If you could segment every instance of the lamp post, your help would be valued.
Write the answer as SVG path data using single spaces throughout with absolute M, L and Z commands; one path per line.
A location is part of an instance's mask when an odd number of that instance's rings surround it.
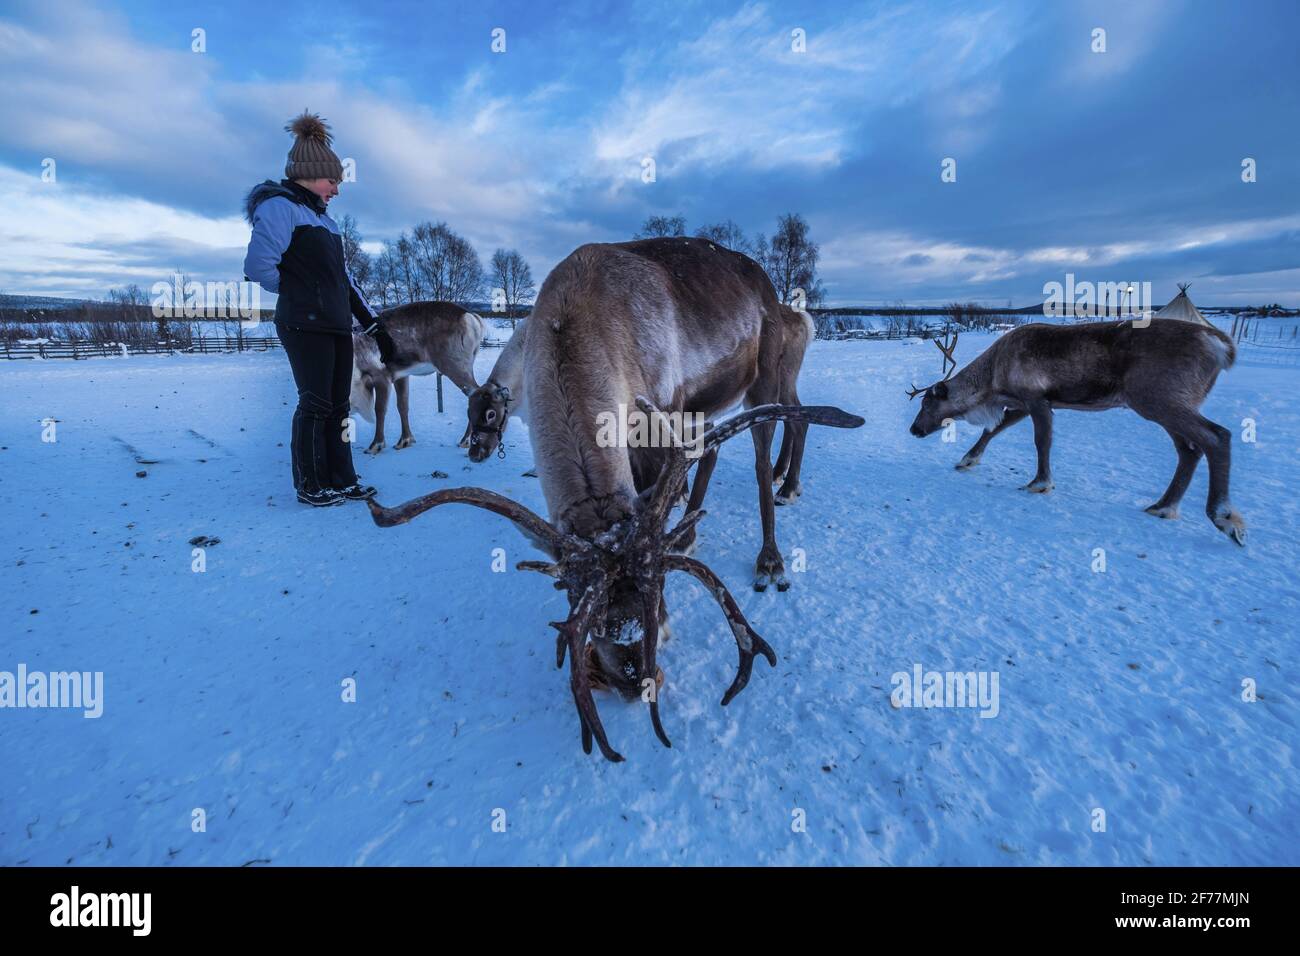
M 1136 286 L 1134 284 L 1130 283 L 1125 289 L 1121 290 L 1123 295 L 1123 300 L 1121 303 L 1120 311 L 1121 317 L 1124 313 L 1124 305 L 1127 301 L 1131 314 L 1131 309 L 1132 305 L 1131 301 L 1131 297 L 1136 290 Z

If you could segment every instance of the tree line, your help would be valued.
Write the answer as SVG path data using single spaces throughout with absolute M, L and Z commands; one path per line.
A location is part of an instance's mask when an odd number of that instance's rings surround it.
M 374 307 L 383 310 L 416 301 L 437 300 L 466 303 L 488 299 L 495 310 L 504 312 L 514 322 L 521 307 L 537 294 L 529 265 L 516 249 L 497 248 L 486 271 L 472 244 L 443 223 L 423 222 L 385 242 L 382 251 L 373 257 L 362 248 L 362 238 L 354 216 L 347 214 L 339 221 L 345 264 Z
M 536 287 L 528 264 L 516 249 L 496 248 L 486 270 L 472 244 L 443 222 L 424 222 L 383 243 L 383 250 L 374 256 L 362 249 L 362 236 L 354 216 L 347 214 L 339 222 L 345 261 L 351 273 L 376 309 L 384 310 L 415 301 L 438 300 L 466 303 L 490 300 L 494 311 L 504 312 L 513 321 L 536 296 Z M 761 232 L 751 240 L 733 220 L 701 226 L 694 234 L 751 257 L 766 270 L 782 302 L 793 302 L 801 289 L 806 307 L 820 305 L 826 293 L 816 273 L 820 249 L 811 239 L 807 222 L 798 213 L 781 216 L 771 239 Z M 685 218 L 657 216 L 647 218 L 633 239 L 686 235 Z

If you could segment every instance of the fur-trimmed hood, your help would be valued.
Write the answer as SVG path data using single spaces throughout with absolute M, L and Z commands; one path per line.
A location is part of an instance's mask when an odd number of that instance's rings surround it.
M 255 211 L 260 204 L 270 198 L 280 196 L 301 204 L 307 205 L 319 212 L 324 212 L 325 208 L 313 194 L 291 182 L 282 181 L 278 183 L 271 180 L 266 180 L 250 189 L 244 200 L 244 217 L 250 225 L 253 223 Z

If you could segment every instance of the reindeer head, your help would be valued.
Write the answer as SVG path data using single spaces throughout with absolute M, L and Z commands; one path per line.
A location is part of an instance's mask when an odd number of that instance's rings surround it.
M 467 408 L 470 431 L 470 445 L 468 454 L 471 460 L 477 463 L 485 460 L 500 447 L 500 455 L 504 458 L 504 449 L 501 444 L 508 419 L 509 409 L 512 399 L 510 391 L 507 387 L 489 382 L 479 387 L 469 394 Z
M 656 657 L 660 627 L 667 618 L 662 595 L 666 573 L 680 571 L 699 579 L 723 610 L 739 651 L 738 673 L 722 699 L 724 706 L 747 685 L 755 655 L 762 655 L 775 667 L 775 652 L 751 627 L 721 580 L 703 563 L 677 553 L 687 532 L 705 515 L 701 509 L 685 515 L 673 528 L 666 530 L 669 513 L 685 485 L 689 464 L 682 446 L 670 449 L 657 481 L 638 498 L 630 514 L 591 538 L 562 531 L 524 506 L 486 489 L 461 488 L 438 491 L 390 509 L 367 501 L 376 524 L 386 526 L 404 523 L 426 510 L 446 503 L 461 503 L 487 509 L 512 520 L 520 530 L 551 557 L 550 561 L 521 561 L 516 567 L 539 572 L 555 579 L 555 588 L 567 591 L 570 611 L 566 621 L 550 623 L 557 631 L 557 668 L 569 658 L 570 686 L 579 715 L 583 750 L 590 754 L 593 737 L 608 760 L 624 760 L 609 744 L 591 692 L 605 686 L 631 699 L 639 695 L 648 702 L 652 725 L 662 744 L 671 746 L 659 718 Z M 753 426 L 776 420 L 799 421 L 845 428 L 862 426 L 864 420 L 834 407 L 760 405 L 714 427 L 704 437 L 705 452 Z M 663 413 L 642 397 L 636 403 L 649 416 Z
M 917 437 L 925 437 L 942 427 L 945 420 L 961 417 L 966 409 L 958 398 L 960 388 L 950 389 L 949 380 L 956 369 L 956 363 L 953 357 L 958 335 L 953 335 L 950 343 L 946 334 L 943 342 L 933 339 L 943 356 L 943 379 L 924 389 L 918 389 L 913 385 L 908 392 L 909 399 L 913 399 L 919 394 L 923 395 L 922 405 L 910 429 L 911 434 Z
M 376 404 L 374 383 L 369 373 L 360 371 L 355 364 L 352 371 L 350 398 L 350 406 L 352 410 L 358 413 L 368 422 L 373 424 L 375 420 L 375 408 Z

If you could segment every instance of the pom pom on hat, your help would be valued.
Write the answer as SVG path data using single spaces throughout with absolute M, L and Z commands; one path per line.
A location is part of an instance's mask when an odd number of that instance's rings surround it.
M 332 136 L 328 124 L 318 115 L 305 110 L 286 124 L 285 130 L 295 135 L 295 142 L 288 155 L 285 170 L 286 179 L 311 179 L 326 178 L 339 180 L 343 178 L 342 164 L 331 148 Z

